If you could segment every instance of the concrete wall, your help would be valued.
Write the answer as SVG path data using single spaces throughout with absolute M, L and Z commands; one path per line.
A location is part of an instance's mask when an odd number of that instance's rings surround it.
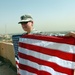
M 10 60 L 11 63 L 15 66 L 16 65 L 15 60 L 14 50 L 13 45 L 12 43 L 8 43 L 0 42 L 0 56 L 1 56 L 9 60 Z

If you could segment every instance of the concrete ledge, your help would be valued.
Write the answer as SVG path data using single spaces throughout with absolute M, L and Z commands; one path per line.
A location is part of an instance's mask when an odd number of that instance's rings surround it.
M 14 66 L 16 66 L 15 57 L 15 55 L 13 45 L 12 43 L 2 42 L 0 42 L 0 56 L 10 61 L 13 65 Z

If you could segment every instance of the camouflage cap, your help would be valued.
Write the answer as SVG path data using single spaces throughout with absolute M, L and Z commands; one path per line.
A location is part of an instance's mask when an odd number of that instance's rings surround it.
M 20 17 L 21 21 L 19 22 L 17 23 L 19 23 L 31 21 L 33 21 L 33 18 L 29 15 L 23 15 Z

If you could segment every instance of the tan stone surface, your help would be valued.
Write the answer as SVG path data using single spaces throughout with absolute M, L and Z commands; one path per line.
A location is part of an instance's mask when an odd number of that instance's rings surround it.
M 5 57 L 3 58 L 9 59 L 14 66 L 15 66 L 15 56 L 14 51 L 13 44 L 9 43 L 6 43 L 2 42 L 1 44 L 0 42 L 0 56 Z

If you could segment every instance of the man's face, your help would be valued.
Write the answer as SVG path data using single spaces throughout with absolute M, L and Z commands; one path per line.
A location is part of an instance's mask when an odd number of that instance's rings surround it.
M 33 28 L 33 22 L 22 22 L 21 24 L 24 31 L 27 31 L 27 33 L 30 33 Z

